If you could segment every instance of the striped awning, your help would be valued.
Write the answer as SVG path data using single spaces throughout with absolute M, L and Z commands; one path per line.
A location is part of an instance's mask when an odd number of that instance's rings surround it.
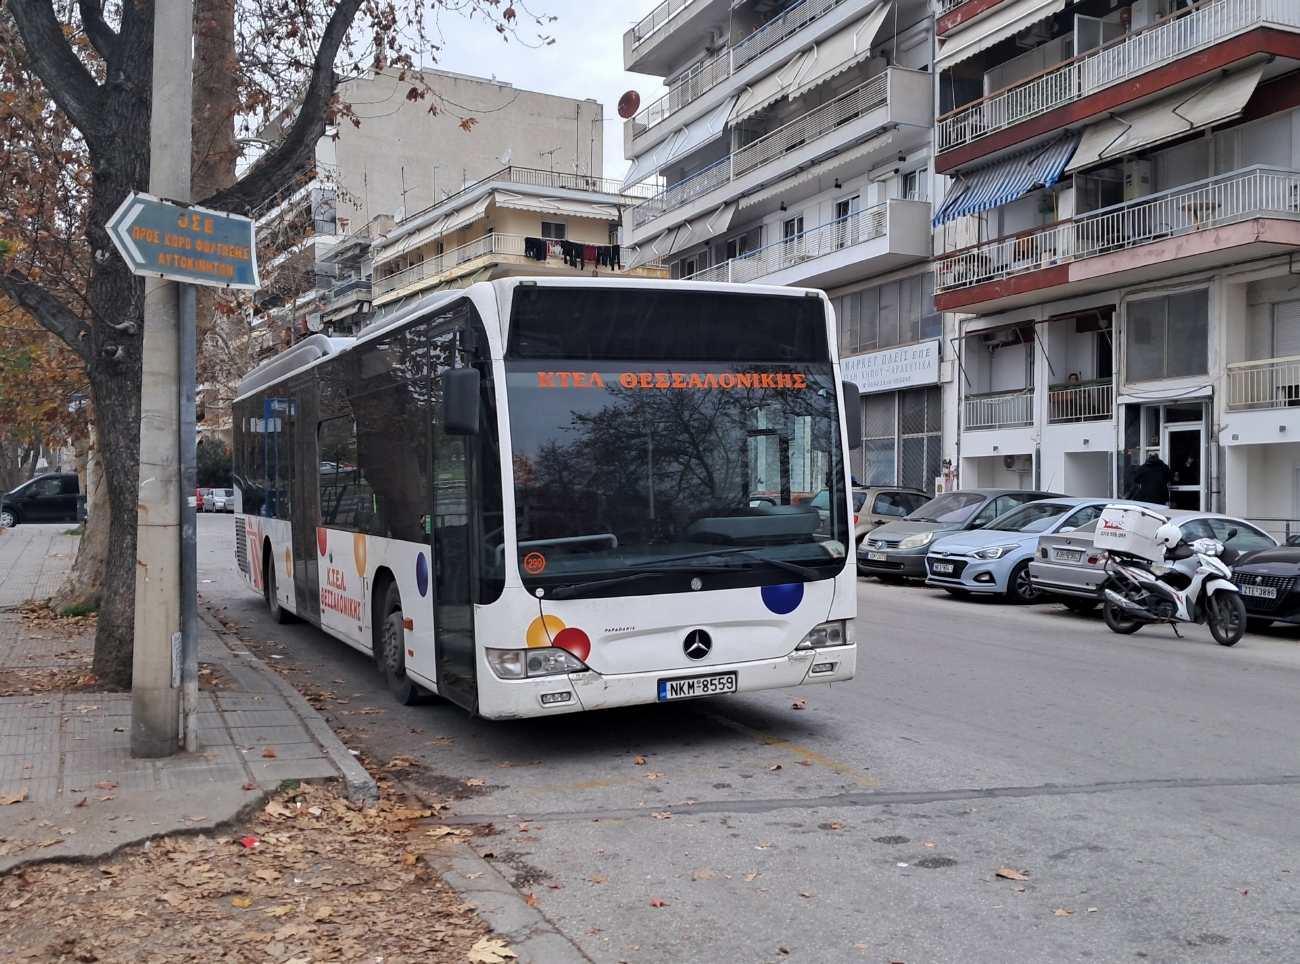
M 1039 187 L 1052 188 L 1070 161 L 1080 142 L 1081 134 L 1068 134 L 1050 144 L 1018 153 L 992 164 L 957 177 L 933 221 L 935 227 L 961 217 L 978 213 L 1013 201 Z

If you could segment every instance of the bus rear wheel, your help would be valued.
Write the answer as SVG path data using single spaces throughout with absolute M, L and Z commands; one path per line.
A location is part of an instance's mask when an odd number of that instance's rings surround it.
M 396 583 L 390 583 L 387 588 L 381 613 L 382 617 L 379 627 L 380 638 L 376 653 L 377 660 L 386 677 L 391 695 L 401 705 L 415 705 L 423 701 L 424 691 L 406 676 L 405 669 L 405 621 L 399 589 Z

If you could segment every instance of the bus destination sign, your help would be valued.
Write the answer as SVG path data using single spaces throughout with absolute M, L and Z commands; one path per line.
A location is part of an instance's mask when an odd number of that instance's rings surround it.
M 200 285 L 251 290 L 259 288 L 255 249 L 255 232 L 253 222 L 245 217 L 170 202 L 139 192 L 131 192 L 106 225 L 110 237 L 133 273 Z

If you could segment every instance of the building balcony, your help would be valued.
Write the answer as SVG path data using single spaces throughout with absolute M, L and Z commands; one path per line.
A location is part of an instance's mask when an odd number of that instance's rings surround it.
M 495 265 L 504 264 L 527 268 L 530 274 L 560 273 L 573 274 L 577 269 L 563 263 L 558 255 L 552 255 L 544 262 L 525 256 L 525 236 L 492 233 L 383 277 L 376 277 L 373 282 L 374 302 L 377 307 L 406 296 L 437 287 Z M 663 279 L 667 273 L 660 262 L 634 268 L 610 270 L 602 266 L 599 273 Z M 596 264 L 588 267 L 589 272 L 597 270 Z M 576 243 L 595 244 L 574 239 Z M 378 264 L 375 270 L 383 270 Z
M 632 226 L 635 231 L 664 216 L 692 207 L 675 220 L 691 216 L 694 209 L 754 190 L 828 154 L 838 143 L 849 146 L 896 124 L 925 129 L 932 123 L 931 78 L 928 73 L 891 67 L 883 73 L 748 144 L 706 168 L 670 186 L 632 209 Z
M 1160 277 L 1176 266 L 1180 273 L 1290 250 L 1300 242 L 1300 170 L 1252 167 L 974 246 L 936 259 L 936 306 L 940 311 L 989 312 Z
M 1110 420 L 1113 416 L 1114 402 L 1114 379 L 1106 378 L 1084 382 L 1074 385 L 1065 384 L 1050 386 L 1048 392 L 1048 423 L 1067 423 Z
M 963 431 L 982 431 L 1029 426 L 1033 424 L 1034 389 L 1027 388 L 1018 390 L 966 395 L 964 399 Z
M 875 274 L 929 258 L 931 251 L 928 202 L 891 200 L 721 263 L 683 279 L 708 282 L 754 283 L 827 287 L 860 276 L 864 273 Z
M 989 10 L 999 5 L 1004 0 L 936 0 L 936 14 L 935 31 L 937 36 L 943 36 L 955 29 L 979 17 Z
M 1265 360 L 1230 363 L 1227 368 L 1225 405 L 1228 411 L 1241 411 L 1288 408 L 1300 406 L 1300 355 Z
M 1204 0 L 1194 7 L 1171 16 L 948 113 L 937 119 L 935 132 L 936 172 L 944 173 L 1005 148 L 1102 115 L 1154 93 L 1258 55 L 1300 58 L 1300 5 L 1291 0 Z
M 768 52 L 779 46 L 786 40 L 844 4 L 847 0 L 801 0 L 738 42 L 685 71 L 670 84 L 668 92 L 644 108 L 627 123 L 630 136 L 625 135 L 629 156 L 641 153 L 646 147 L 637 141 L 679 111 L 698 100 L 731 76 L 745 72 L 745 77 L 737 76 L 737 82 L 746 83 L 757 79 L 762 74 L 746 70 Z M 692 42 L 698 45 L 698 37 L 692 37 Z M 706 0 L 692 0 L 698 5 Z

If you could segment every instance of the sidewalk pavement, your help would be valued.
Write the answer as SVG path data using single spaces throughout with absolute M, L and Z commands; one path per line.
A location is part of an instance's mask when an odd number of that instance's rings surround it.
M 199 707 L 199 752 L 158 760 L 136 760 L 130 754 L 131 694 L 81 691 L 0 697 L 0 874 L 30 861 L 104 856 L 127 844 L 162 835 L 213 828 L 230 821 L 286 781 L 343 780 L 351 799 L 375 799 L 375 783 L 309 704 L 281 676 L 250 653 L 203 612 L 199 633 L 199 662 L 208 669 Z M 22 527 L 0 531 L 0 608 L 50 594 L 72 561 L 71 541 L 58 527 Z M 0 612 L 0 672 L 79 668 L 88 673 L 94 640 L 90 635 L 64 636 L 47 624 L 35 624 L 14 612 Z

